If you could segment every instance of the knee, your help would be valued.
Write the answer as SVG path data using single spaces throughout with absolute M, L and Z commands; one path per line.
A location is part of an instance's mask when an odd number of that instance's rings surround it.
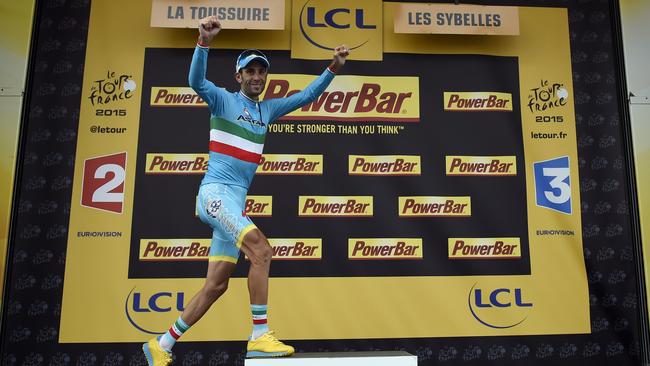
M 255 265 L 262 265 L 266 264 L 270 262 L 273 254 L 273 250 L 265 237 L 260 232 L 256 230 L 251 232 L 245 239 L 246 243 L 245 243 L 252 253 L 250 257 L 251 263 Z
M 264 262 L 268 262 L 272 259 L 273 253 L 273 251 L 270 245 L 267 241 L 265 241 L 261 249 L 261 257 L 263 258 Z
M 250 258 L 252 264 L 257 265 L 265 265 L 269 263 L 272 259 L 273 251 L 271 247 L 268 242 L 265 240 L 260 243 L 253 248 L 254 255 Z
M 204 289 L 204 293 L 210 298 L 215 300 L 227 291 L 228 287 L 228 280 L 219 282 L 213 281 L 206 282 Z

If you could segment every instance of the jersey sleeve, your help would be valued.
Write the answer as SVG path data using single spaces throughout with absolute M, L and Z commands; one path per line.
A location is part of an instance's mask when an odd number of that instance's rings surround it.
M 188 81 L 190 86 L 208 105 L 212 115 L 222 115 L 228 92 L 223 88 L 216 87 L 212 82 L 206 79 L 208 52 L 208 48 L 199 46 L 197 45 L 194 51 L 188 77 Z
M 270 119 L 271 123 L 277 119 L 313 101 L 324 92 L 336 75 L 327 68 L 322 74 L 308 85 L 304 90 L 285 98 L 272 99 L 268 100 L 271 117 Z

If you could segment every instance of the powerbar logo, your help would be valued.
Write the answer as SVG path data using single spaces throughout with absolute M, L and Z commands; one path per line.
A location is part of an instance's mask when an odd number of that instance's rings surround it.
M 272 217 L 272 196 L 253 195 L 249 195 L 246 197 L 244 210 L 247 216 L 254 217 Z M 197 203 L 195 206 L 195 216 L 199 216 L 198 209 L 198 196 L 196 197 Z
M 273 260 L 320 260 L 322 256 L 322 239 L 318 238 L 292 238 L 290 239 L 269 239 L 269 242 L 273 250 Z
M 142 261 L 178 261 L 205 260 L 209 257 L 210 239 L 142 239 L 140 242 L 140 254 L 139 259 Z M 269 239 L 269 242 L 273 249 L 273 260 L 321 260 L 322 250 L 322 239 L 307 238 L 309 239 Z
M 516 156 L 446 156 L 446 175 L 451 176 L 514 176 L 517 174 L 516 167 Z
M 369 156 L 349 155 L 349 175 L 371 175 L 388 176 L 393 175 L 397 176 L 416 175 L 421 175 L 420 164 L 420 156 L 393 155 L 379 156 Z
M 152 87 L 151 89 L 150 106 L 175 107 L 207 107 L 207 105 L 190 87 Z
M 140 239 L 139 258 L 142 261 L 181 261 L 206 260 L 209 254 L 210 243 L 211 239 Z
M 388 259 L 423 259 L 422 238 L 376 238 L 372 239 L 350 238 L 348 241 L 348 259 L 353 260 Z
M 145 174 L 202 174 L 207 170 L 208 162 L 208 154 L 176 154 L 154 153 L 148 153 L 146 156 Z
M 248 195 L 245 202 L 245 211 L 248 216 L 255 217 L 272 217 L 272 196 Z
M 316 100 L 279 119 L 281 120 L 310 120 L 354 122 L 359 121 L 416 122 L 420 121 L 419 77 L 346 76 L 338 76 Z M 310 75 L 287 74 L 283 75 L 269 75 L 266 89 L 262 99 L 280 98 L 292 95 L 306 88 L 315 77 Z
M 467 217 L 471 216 L 471 198 L 468 196 L 448 197 L 442 196 L 413 196 L 407 197 L 405 196 L 398 199 L 400 217 L 429 217 L 440 216 Z
M 474 259 L 497 258 L 506 259 L 521 258 L 520 238 L 448 238 L 448 257 L 451 259 Z
M 266 175 L 323 175 L 323 155 L 297 155 L 275 154 L 266 154 L 261 157 L 260 163 L 255 174 Z
M 512 111 L 512 96 L 510 93 L 488 92 L 444 92 L 444 111 Z
M 299 196 L 299 207 L 298 216 L 303 217 L 345 217 L 349 216 L 362 217 L 369 217 L 373 216 L 373 196 Z

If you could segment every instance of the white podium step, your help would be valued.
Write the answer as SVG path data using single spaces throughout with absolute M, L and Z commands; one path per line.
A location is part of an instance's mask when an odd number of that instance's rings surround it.
M 278 358 L 258 358 L 245 360 L 245 366 L 417 366 L 417 357 L 406 352 L 398 351 L 376 351 L 372 352 L 341 352 L 297 353 L 290 357 Z

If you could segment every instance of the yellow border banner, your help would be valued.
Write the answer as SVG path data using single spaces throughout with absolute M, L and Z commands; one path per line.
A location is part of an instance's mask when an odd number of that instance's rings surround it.
M 3 289 L 13 191 L 21 116 L 30 41 L 33 19 L 35 0 L 14 2 L 0 2 L 0 57 L 2 64 L 0 71 L 0 131 L 0 176 L 3 177 L 0 187 L 0 293 L 3 293 Z M 0 299 L 0 308 L 3 306 Z

